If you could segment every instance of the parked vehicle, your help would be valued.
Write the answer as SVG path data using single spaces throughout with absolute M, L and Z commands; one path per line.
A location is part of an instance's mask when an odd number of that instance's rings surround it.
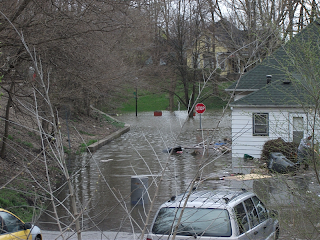
M 176 197 L 161 205 L 155 217 L 151 226 L 150 232 L 147 236 L 147 240 L 171 239 L 176 231 L 176 239 L 195 239 L 218 240 L 252 240 L 277 239 L 279 235 L 279 223 L 275 216 L 275 212 L 267 210 L 265 206 L 254 193 L 243 190 L 225 190 L 201 191 L 195 191 L 191 193 L 186 203 L 185 209 L 183 209 L 188 193 Z M 181 220 L 178 225 L 178 221 L 181 216 Z
M 42 240 L 42 237 L 40 228 L 31 224 L 32 223 L 25 223 L 15 215 L 12 213 L 6 210 L 0 208 L 0 240 L 9 240 L 13 239 L 26 240 Z

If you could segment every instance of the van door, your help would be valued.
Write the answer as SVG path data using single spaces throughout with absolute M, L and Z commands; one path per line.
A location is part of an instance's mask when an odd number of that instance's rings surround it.
M 254 237 L 252 233 L 250 231 L 249 220 L 244 206 L 242 202 L 234 207 L 235 217 L 236 215 L 236 220 L 238 227 L 239 234 L 238 239 L 241 240 L 249 240 L 254 239 Z
M 255 206 L 251 198 L 249 198 L 244 201 L 244 203 L 249 222 L 250 228 L 249 232 L 248 230 L 248 235 L 250 232 L 250 236 L 255 237 L 252 239 L 259 240 L 264 240 L 265 238 L 264 224 L 262 224 L 260 223 L 258 214 Z
M 263 231 L 264 239 L 265 239 L 274 231 L 273 226 L 273 219 L 269 218 L 269 216 L 268 211 L 264 205 L 258 198 L 258 197 L 255 196 L 251 198 L 253 201 L 258 214 L 260 224 L 263 229 Z
M 240 236 L 239 234 L 238 239 L 243 240 L 253 240 L 251 239 L 260 240 L 264 240 L 265 238 L 265 231 L 264 226 L 266 225 L 260 223 L 258 214 L 253 202 L 250 198 L 239 204 L 234 208 L 236 215 Z

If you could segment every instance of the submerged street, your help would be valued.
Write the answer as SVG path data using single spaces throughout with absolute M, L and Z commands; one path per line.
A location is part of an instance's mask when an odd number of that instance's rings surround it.
M 176 146 L 189 147 L 207 140 L 213 142 L 221 142 L 226 138 L 231 138 L 231 114 L 228 110 L 223 117 L 221 111 L 207 111 L 201 117 L 203 131 L 199 131 L 200 123 L 200 116 L 196 115 L 194 119 L 186 120 L 187 113 L 183 111 L 177 111 L 173 113 L 164 111 L 162 116 L 153 116 L 153 112 L 138 113 L 138 118 L 134 113 L 126 114 L 116 117 L 121 121 L 131 125 L 131 130 L 95 152 L 92 157 L 88 154 L 84 157 L 69 162 L 75 174 L 75 182 L 78 199 L 83 205 L 85 215 L 81 218 L 82 228 L 86 231 L 92 231 L 123 232 L 139 234 L 142 230 L 155 192 L 158 185 L 159 191 L 152 208 L 149 224 L 160 204 L 177 195 L 187 191 L 193 179 L 198 176 L 197 185 L 199 189 L 242 188 L 256 192 L 263 201 L 274 209 L 279 210 L 289 208 L 288 214 L 292 214 L 290 207 L 293 203 L 301 205 L 302 201 L 298 196 L 302 192 L 316 192 L 318 188 L 311 173 L 302 173 L 297 176 L 285 176 L 279 175 L 276 179 L 269 176 L 258 179 L 254 174 L 244 179 L 244 176 L 232 176 L 231 159 L 231 153 L 227 153 L 220 156 L 211 152 L 200 154 L 194 154 L 192 149 L 184 149 L 182 153 L 170 155 L 165 150 Z M 145 206 L 131 204 L 131 178 L 138 176 L 147 177 L 148 193 Z M 41 220 L 40 227 L 46 230 L 57 230 L 51 222 L 55 221 L 43 213 Z M 68 192 L 65 186 L 58 195 L 59 199 L 66 199 Z M 289 239 L 286 232 L 281 230 L 280 238 Z M 295 196 L 287 194 L 293 189 L 299 190 Z M 58 208 L 59 214 L 63 215 L 66 209 Z M 222 121 L 218 130 L 213 131 L 219 121 Z M 203 167 L 199 173 L 199 166 Z M 67 217 L 64 221 L 71 221 Z M 158 184 L 162 175 L 162 181 Z M 301 221 L 298 217 L 295 221 Z
M 201 120 L 203 129 L 212 129 L 221 121 L 219 131 L 199 131 L 200 123 L 200 116 L 196 115 L 193 119 L 187 120 L 187 111 L 177 111 L 173 113 L 164 111 L 162 116 L 154 116 L 152 112 L 139 113 L 136 118 L 135 113 L 125 114 L 115 117 L 121 121 L 131 125 L 130 131 L 93 153 L 92 157 L 88 154 L 83 158 L 72 160 L 70 164 L 75 172 L 78 171 L 75 178 L 78 197 L 81 202 L 87 203 L 88 214 L 92 220 L 85 220 L 88 227 L 97 227 L 103 230 L 132 232 L 132 227 L 137 230 L 141 228 L 131 223 L 126 215 L 126 211 L 132 211 L 131 214 L 140 225 L 145 217 L 146 210 L 139 206 L 132 208 L 130 199 L 131 185 L 131 177 L 138 175 L 148 175 L 149 184 L 149 196 L 152 200 L 156 187 L 153 181 L 158 181 L 163 168 L 168 164 L 159 187 L 159 192 L 153 211 L 162 203 L 168 200 L 171 196 L 180 194 L 187 190 L 190 183 L 196 174 L 202 161 L 209 159 L 212 161 L 201 171 L 201 177 L 210 177 L 217 178 L 229 173 L 231 165 L 231 153 L 223 155 L 217 159 L 210 157 L 211 152 L 202 158 L 202 154 L 192 154 L 193 150 L 185 150 L 180 154 L 175 154 L 170 157 L 166 150 L 175 146 L 193 146 L 207 139 L 218 142 L 231 137 L 230 111 L 220 121 L 222 112 L 212 112 L 208 111 L 203 114 Z M 59 199 L 65 199 L 68 188 L 64 188 L 59 195 Z M 119 201 L 126 205 L 121 207 Z M 46 226 L 49 230 L 52 226 Z

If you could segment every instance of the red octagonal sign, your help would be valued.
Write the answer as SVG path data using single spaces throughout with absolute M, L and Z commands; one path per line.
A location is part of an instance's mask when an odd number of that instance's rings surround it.
M 196 112 L 200 114 L 204 113 L 206 109 L 206 106 L 202 103 L 198 103 L 197 105 L 196 103 L 195 110 Z

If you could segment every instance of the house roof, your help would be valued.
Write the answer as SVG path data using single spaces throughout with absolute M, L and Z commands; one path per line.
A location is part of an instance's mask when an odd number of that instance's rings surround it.
M 300 80 L 300 76 L 298 75 L 292 77 L 286 77 L 272 82 L 266 85 L 259 90 L 252 93 L 230 104 L 230 106 L 243 107 L 291 107 L 301 107 L 308 106 L 312 105 L 312 95 L 308 94 L 307 86 L 303 86 Z
M 233 91 L 236 87 L 236 91 L 256 91 L 266 85 L 267 81 L 266 75 L 272 75 L 272 80 L 278 80 L 284 78 L 285 74 L 282 68 L 278 66 L 278 58 L 285 56 L 285 50 L 281 48 L 276 50 L 274 54 L 268 57 L 260 64 L 255 67 L 250 71 L 240 78 L 238 82 L 236 82 L 226 89 L 226 91 Z
M 300 32 L 291 40 L 283 46 L 279 48 L 271 55 L 266 58 L 263 62 L 241 77 L 239 81 L 227 88 L 226 91 L 234 91 L 239 92 L 244 91 L 252 93 L 234 102 L 231 106 L 298 106 L 309 101 L 305 99 L 306 92 L 302 92 L 301 88 L 306 88 L 308 84 L 306 83 L 299 83 L 300 80 L 304 79 L 301 75 L 306 76 L 310 70 L 305 68 L 306 64 L 315 64 L 309 61 L 315 60 L 319 62 L 320 50 L 318 46 L 320 39 L 320 22 L 319 20 L 312 23 Z M 272 84 L 267 84 L 267 75 L 272 75 Z M 296 61 L 304 61 L 304 64 L 299 65 Z M 283 81 L 288 82 L 292 82 L 289 84 L 283 84 Z M 301 97 L 302 101 L 298 101 L 297 97 Z M 291 94 L 297 94 L 294 96 L 288 96 Z M 309 52 L 305 50 L 308 47 Z M 317 47 L 312 48 L 312 45 Z M 302 74 L 297 74 L 298 72 Z

